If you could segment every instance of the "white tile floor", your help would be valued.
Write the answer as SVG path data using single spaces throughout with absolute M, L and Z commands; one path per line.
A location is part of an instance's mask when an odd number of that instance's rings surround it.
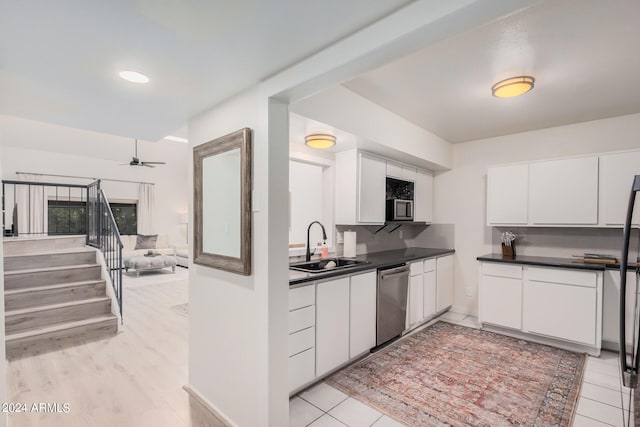
M 371 427 L 401 427 L 405 425 L 352 398 L 323 382 L 291 398 L 290 404 L 289 427 Z M 622 386 L 618 365 L 618 357 L 617 353 L 603 351 L 600 358 L 588 357 L 583 383 L 574 421 L 572 427 L 611 426 L 622 427 L 626 425 L 621 408 L 629 408 L 629 389 Z M 465 326 L 479 327 L 477 318 L 450 312 L 444 314 L 440 319 Z

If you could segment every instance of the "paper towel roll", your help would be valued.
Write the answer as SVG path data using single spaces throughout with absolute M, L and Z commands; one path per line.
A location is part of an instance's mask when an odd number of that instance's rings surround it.
M 356 257 L 356 232 L 350 231 L 345 231 L 343 236 L 344 242 L 344 248 L 343 257 Z

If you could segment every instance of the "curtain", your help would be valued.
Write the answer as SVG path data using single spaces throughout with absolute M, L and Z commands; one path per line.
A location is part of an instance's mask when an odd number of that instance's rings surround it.
M 18 234 L 47 234 L 47 226 L 45 213 L 47 211 L 44 187 L 40 186 L 17 185 L 16 190 L 16 202 L 18 222 Z M 37 175 L 23 174 L 18 174 L 18 178 L 22 181 L 37 182 L 41 182 L 41 176 Z
M 148 235 L 155 234 L 155 205 L 154 184 L 139 184 L 138 208 L 137 215 L 137 222 L 138 234 Z

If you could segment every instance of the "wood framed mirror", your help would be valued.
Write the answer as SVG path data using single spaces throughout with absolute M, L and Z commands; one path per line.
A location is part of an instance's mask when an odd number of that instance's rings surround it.
M 251 131 L 248 127 L 197 146 L 193 148 L 194 165 L 194 263 L 244 275 L 251 275 L 252 230 L 251 217 L 252 219 L 251 198 L 252 190 Z

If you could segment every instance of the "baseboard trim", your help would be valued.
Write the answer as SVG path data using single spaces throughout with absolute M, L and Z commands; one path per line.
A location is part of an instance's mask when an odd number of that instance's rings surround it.
M 225 427 L 238 427 L 238 425 L 234 423 L 221 411 L 213 404 L 207 399 L 199 392 L 191 386 L 187 384 L 182 387 L 188 393 L 201 404 L 225 425 Z
M 477 317 L 477 312 L 467 307 L 459 305 L 452 305 L 450 309 L 450 311 L 455 313 L 470 316 L 468 315 Z

